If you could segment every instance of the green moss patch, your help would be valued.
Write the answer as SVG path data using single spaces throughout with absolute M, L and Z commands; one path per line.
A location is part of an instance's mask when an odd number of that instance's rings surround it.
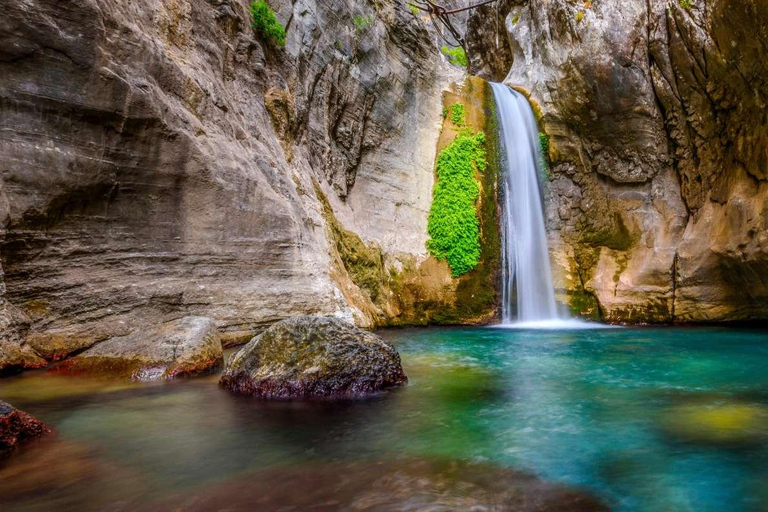
M 285 45 L 286 32 L 283 26 L 277 19 L 274 12 L 264 0 L 255 1 L 250 4 L 250 11 L 252 18 L 252 27 L 256 33 L 262 40 L 271 42 L 281 47 Z
M 353 283 L 363 290 L 367 291 L 372 302 L 377 303 L 383 298 L 383 282 L 385 277 L 383 255 L 380 247 L 374 244 L 368 245 L 354 232 L 346 230 L 337 219 L 327 198 L 316 183 L 315 192 L 323 207 L 323 213 L 330 231 L 330 237 L 336 248 L 342 263 Z
M 449 62 L 453 65 L 467 69 L 468 65 L 468 59 L 465 52 L 464 48 L 460 47 L 450 48 L 446 46 L 442 46 L 441 50 L 448 58 Z
M 486 164 L 484 147 L 485 143 L 485 134 L 481 131 L 476 134 L 464 129 L 439 155 L 437 161 L 437 172 L 438 180 L 429 216 L 428 231 L 430 238 L 427 243 L 427 248 L 433 256 L 439 260 L 447 260 L 455 278 L 476 269 L 480 258 L 480 231 L 477 208 L 477 202 L 479 195 L 479 186 L 475 177 L 477 171 L 484 171 Z
M 466 109 L 464 105 L 460 103 L 454 103 L 449 109 L 451 117 L 451 121 L 454 125 L 458 127 L 462 127 L 466 125 Z
M 539 135 L 540 157 L 540 167 L 542 175 L 541 177 L 542 181 L 548 181 L 551 177 L 549 165 L 549 137 L 546 133 L 540 132 Z

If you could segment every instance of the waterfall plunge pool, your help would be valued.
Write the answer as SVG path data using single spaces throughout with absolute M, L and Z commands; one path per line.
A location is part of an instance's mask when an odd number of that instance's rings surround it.
M 723 328 L 638 328 L 546 331 L 485 328 L 436 328 L 380 332 L 398 347 L 411 382 L 406 388 L 367 400 L 342 404 L 266 403 L 231 395 L 217 386 L 217 377 L 158 384 L 117 384 L 34 371 L 0 380 L 0 397 L 51 424 L 59 433 L 53 440 L 33 444 L 0 464 L 0 500 L 3 510 L 145 510 L 168 499 L 210 493 L 222 507 L 238 496 L 215 494 L 237 480 L 258 484 L 261 472 L 275 468 L 323 468 L 375 461 L 407 465 L 413 460 L 468 461 L 527 471 L 553 482 L 571 485 L 596 495 L 617 511 L 758 511 L 768 499 L 768 337 L 764 331 Z M 302 507 L 296 480 L 270 482 L 281 505 Z

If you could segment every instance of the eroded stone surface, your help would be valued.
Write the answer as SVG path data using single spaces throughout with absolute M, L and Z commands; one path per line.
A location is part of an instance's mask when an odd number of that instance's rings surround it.
M 500 3 L 507 38 L 493 38 L 494 9 L 480 10 L 470 25 L 487 24 L 485 31 L 469 32 L 473 63 L 482 74 L 494 74 L 496 60 L 507 51 L 513 55 L 507 83 L 524 88 L 542 115 L 541 126 L 550 135 L 551 180 L 545 183 L 551 252 L 559 284 L 559 298 L 581 312 L 598 310 L 604 319 L 619 322 L 715 321 L 768 318 L 768 185 L 766 181 L 768 126 L 762 113 L 768 92 L 767 8 L 763 2 L 694 1 L 687 10 L 678 3 L 659 0 L 606 1 L 582 3 L 563 0 L 529 0 Z
M 213 320 L 205 317 L 186 317 L 154 327 L 140 329 L 129 335 L 109 339 L 64 362 L 56 367 L 55 371 L 69 373 L 84 373 L 143 381 L 189 377 L 204 374 L 219 367 L 223 362 L 223 354 L 221 342 Z
M 375 334 L 359 329 L 339 319 L 324 317 L 295 317 L 277 323 L 256 337 L 230 359 L 220 384 L 236 393 L 271 399 L 336 399 L 360 397 L 406 384 L 407 379 L 402 369 L 399 355 L 393 347 Z
M 434 149 L 441 125 L 441 94 L 449 82 L 463 78 L 439 53 L 423 19 L 413 16 L 401 1 L 376 2 L 271 1 L 288 34 L 284 50 L 256 39 L 250 25 L 247 0 L 142 0 L 128 3 L 116 0 L 34 1 L 9 4 L 0 23 L 0 171 L 0 258 L 4 274 L 2 300 L 26 316 L 25 322 L 4 322 L 6 310 L 0 307 L 0 326 L 49 361 L 62 359 L 101 342 L 189 314 L 212 317 L 222 332 L 257 332 L 275 321 L 297 314 L 337 314 L 369 326 L 374 320 L 350 302 L 357 286 L 342 273 L 334 275 L 321 204 L 313 188 L 316 181 L 346 228 L 385 251 L 419 263 L 426 259 L 426 227 L 433 182 Z M 372 18 L 365 27 L 356 27 L 354 17 Z

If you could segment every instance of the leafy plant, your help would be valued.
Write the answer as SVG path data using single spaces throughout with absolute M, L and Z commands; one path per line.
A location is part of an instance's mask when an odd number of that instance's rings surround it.
M 680 7 L 686 10 L 690 10 L 692 7 L 692 0 L 679 0 L 679 3 Z
M 512 21 L 512 24 L 515 25 L 519 22 L 520 18 L 520 14 L 519 12 L 515 12 L 511 21 Z
M 437 172 L 438 178 L 428 220 L 428 231 L 430 238 L 427 242 L 427 248 L 432 255 L 439 260 L 446 260 L 450 266 L 454 277 L 458 277 L 475 269 L 479 262 L 481 250 L 477 202 L 479 195 L 479 186 L 475 177 L 477 171 L 484 171 L 486 166 L 485 151 L 485 136 L 483 132 L 473 134 L 467 129 L 461 132 L 450 145 L 439 154 L 437 161 Z
M 575 18 L 577 22 L 581 22 L 583 19 L 585 15 L 585 13 L 584 11 L 580 11 L 576 14 Z
M 372 16 L 363 17 L 363 16 L 358 15 L 353 18 L 353 21 L 356 31 L 360 32 L 365 30 L 372 24 L 373 20 Z
M 250 10 L 252 18 L 252 27 L 259 37 L 264 40 L 272 42 L 280 47 L 285 46 L 285 41 L 286 35 L 284 27 L 277 19 L 274 12 L 264 0 L 253 1 L 250 5 Z
M 468 60 L 465 51 L 462 47 L 450 48 L 444 45 L 441 49 L 443 53 L 447 56 L 450 63 L 457 66 L 464 68 L 468 68 Z
M 540 132 L 539 135 L 539 139 L 540 159 L 539 161 L 542 174 L 542 179 L 549 179 L 549 137 L 546 133 Z
M 464 126 L 466 123 L 466 113 L 465 106 L 460 103 L 455 103 L 449 108 L 451 116 L 451 121 L 455 126 L 460 127 Z
M 421 15 L 421 10 L 414 5 L 412 4 L 408 4 L 408 8 L 411 13 L 415 16 L 417 16 Z

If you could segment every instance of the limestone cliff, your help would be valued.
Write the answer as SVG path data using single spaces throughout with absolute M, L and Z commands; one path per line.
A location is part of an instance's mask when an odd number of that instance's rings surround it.
M 541 125 L 550 138 L 551 179 L 546 184 L 551 255 L 559 277 L 559 297 L 576 311 L 620 322 L 721 321 L 768 319 L 768 122 L 764 113 L 768 90 L 768 4 L 761 0 L 730 2 L 723 0 L 599 0 L 580 2 L 561 0 L 503 0 L 497 8 L 485 7 L 470 18 L 470 58 L 475 72 L 525 89 L 542 114 Z
M 425 22 L 395 0 L 361 2 L 351 1 L 281 0 L 270 3 L 288 32 L 285 49 L 257 39 L 250 26 L 247 0 L 34 0 L 5 3 L 0 25 L 0 196 L 1 240 L 0 323 L 3 366 L 32 367 L 67 356 L 106 339 L 189 315 L 214 318 L 223 338 L 244 339 L 274 321 L 296 314 L 325 314 L 346 317 L 366 326 L 411 321 L 375 301 L 339 256 L 332 230 L 341 229 L 363 248 L 378 253 L 382 281 L 399 274 L 404 260 L 437 284 L 432 291 L 444 304 L 457 301 L 445 264 L 431 262 L 434 272 L 426 270 L 426 227 L 434 180 L 435 147 L 442 125 L 442 93 L 464 77 L 439 54 Z

